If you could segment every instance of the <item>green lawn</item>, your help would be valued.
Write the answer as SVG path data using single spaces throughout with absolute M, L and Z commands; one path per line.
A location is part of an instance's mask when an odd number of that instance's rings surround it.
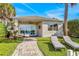
M 12 55 L 12 54 L 17 46 L 17 45 L 23 41 L 24 40 L 19 38 L 15 39 L 11 39 L 13 40 L 5 38 L 4 38 L 6 34 L 6 28 L 4 24 L 0 23 L 0 56 L 7 56 Z
M 7 56 L 11 55 L 14 51 L 17 45 L 17 43 L 6 43 L 8 44 L 4 43 L 0 43 L 0 56 Z
M 14 40 L 9 40 L 10 39 L 2 38 L 4 40 L 0 41 L 0 56 L 9 56 L 12 55 L 13 52 L 13 53 L 18 44 L 21 43 L 24 40 L 20 39 L 20 38 L 14 39 Z M 0 38 L 1 39 L 1 38 Z
M 45 56 L 66 56 L 67 52 L 67 49 L 71 49 L 71 47 L 67 46 L 61 37 L 60 39 L 59 37 L 59 41 L 66 46 L 66 49 L 56 50 L 55 52 L 53 45 L 51 43 L 50 38 L 46 37 L 48 38 L 37 37 L 39 38 L 37 38 L 38 46 Z M 79 38 L 73 38 L 72 40 L 78 43 L 79 43 Z

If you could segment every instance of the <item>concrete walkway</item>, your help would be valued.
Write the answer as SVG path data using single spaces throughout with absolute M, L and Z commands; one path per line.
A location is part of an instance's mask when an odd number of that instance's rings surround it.
M 30 38 L 26 39 L 26 37 L 23 42 L 18 45 L 16 49 L 12 55 L 13 56 L 43 56 L 43 55 L 39 49 L 37 45 L 37 42 L 35 38 Z

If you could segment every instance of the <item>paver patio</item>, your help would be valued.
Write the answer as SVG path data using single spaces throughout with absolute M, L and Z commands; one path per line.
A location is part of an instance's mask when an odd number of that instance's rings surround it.
M 16 49 L 12 55 L 13 56 L 43 56 L 43 55 L 39 49 L 37 45 L 37 40 L 36 42 L 35 38 L 30 38 L 26 39 L 21 43 L 18 45 Z

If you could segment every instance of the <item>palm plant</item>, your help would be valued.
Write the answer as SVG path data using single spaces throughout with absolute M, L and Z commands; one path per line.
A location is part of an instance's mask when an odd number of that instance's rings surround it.
M 3 19 L 4 11 L 4 5 L 0 4 L 0 18 Z
M 2 14 L 1 18 L 4 18 L 2 19 L 4 21 L 4 23 L 7 26 L 7 29 L 9 27 L 9 30 L 12 30 L 8 32 L 12 32 L 14 30 L 14 20 L 11 18 L 14 17 L 16 15 L 15 8 L 12 5 L 8 3 L 2 3 L 2 4 L 0 4 L 0 8 L 2 8 L 1 10 L 3 11 L 0 14 Z M 5 22 L 7 22 L 5 23 Z M 7 24 L 6 24 L 7 23 Z M 14 33 L 14 32 L 13 33 Z
M 76 19 L 68 21 L 69 34 L 71 36 L 75 37 L 79 37 L 79 19 Z
M 67 23 L 68 11 L 68 3 L 65 3 L 65 8 L 64 19 L 64 35 L 67 36 L 68 34 L 68 23 L 67 25 L 68 21 Z M 75 4 L 76 3 L 71 3 L 71 6 L 74 6 Z
M 15 16 L 16 12 L 15 14 L 15 9 L 14 8 L 11 4 L 5 3 L 6 4 L 3 3 L 1 4 L 0 5 L 0 12 L 1 10 L 0 14 L 3 16 L 0 17 L 5 18 L 3 19 L 8 21 L 9 19 L 10 21 L 9 17 L 10 19 L 12 15 L 12 17 Z

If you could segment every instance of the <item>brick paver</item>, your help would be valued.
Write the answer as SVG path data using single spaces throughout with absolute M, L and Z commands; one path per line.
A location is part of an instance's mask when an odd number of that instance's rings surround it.
M 36 42 L 35 38 L 31 38 L 27 39 L 23 42 L 18 45 L 16 49 L 12 55 L 13 56 L 43 56 L 43 55 L 39 49 L 37 44 L 37 40 Z

